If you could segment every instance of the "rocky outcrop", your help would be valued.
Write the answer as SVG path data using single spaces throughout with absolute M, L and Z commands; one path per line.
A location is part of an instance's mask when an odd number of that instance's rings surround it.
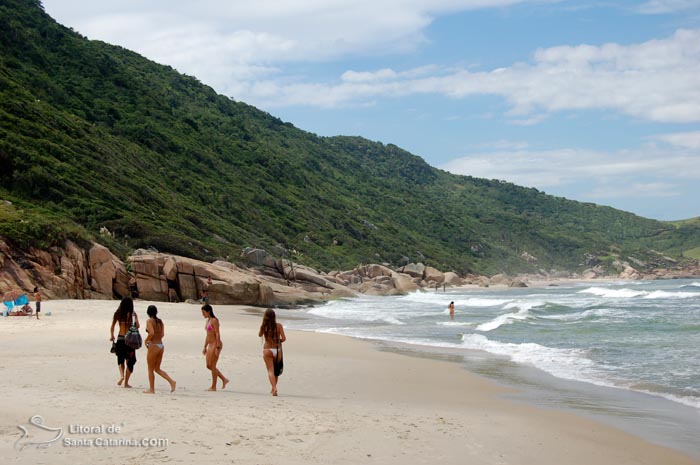
M 453 272 L 443 272 L 420 263 L 409 263 L 397 269 L 378 264 L 361 265 L 351 270 L 324 273 L 285 259 L 274 258 L 263 249 L 246 249 L 241 256 L 246 264 L 239 266 L 222 260 L 212 263 L 145 250 L 138 250 L 124 263 L 103 246 L 93 242 L 85 249 L 69 241 L 61 248 L 23 252 L 13 249 L 0 238 L 0 294 L 17 288 L 30 295 L 36 285 L 48 299 L 68 298 L 81 299 L 91 298 L 110 299 L 132 295 L 155 301 L 198 301 L 206 290 L 208 301 L 213 304 L 239 304 L 261 306 L 291 306 L 317 303 L 336 298 L 353 297 L 359 294 L 380 295 L 395 295 L 462 285 L 526 287 L 528 278 L 523 276 L 513 278 L 504 274 L 489 277 L 472 274 L 462 277 Z M 700 266 L 697 262 L 680 264 L 662 256 L 664 268 L 646 269 L 633 268 L 626 260 L 615 259 L 613 275 L 599 262 L 584 272 L 582 278 L 591 278 L 615 276 L 621 279 L 663 279 L 700 276 Z M 581 276 L 568 274 L 564 277 L 553 271 L 531 279 L 566 277 L 576 278 Z M 636 264 L 647 262 L 629 259 Z
M 146 253 L 129 257 L 134 275 L 138 296 L 146 300 L 167 301 L 172 293 L 168 290 L 174 290 L 175 295 L 179 301 L 199 300 L 205 291 L 211 304 L 238 304 L 268 306 L 274 304 L 274 299 L 272 289 L 254 276 L 231 267 L 222 267 L 219 262 L 212 264 L 188 258 L 156 253 Z
M 28 294 L 32 293 L 35 286 L 40 288 L 41 294 L 50 299 L 83 299 L 87 298 L 100 299 L 119 298 L 128 294 L 128 276 L 124 264 L 106 248 L 94 243 L 89 251 L 85 251 L 69 240 L 63 248 L 54 247 L 47 251 L 32 248 L 26 253 L 11 248 L 0 238 L 0 293 L 13 289 L 19 289 Z
M 625 279 L 636 280 L 641 279 L 641 275 L 637 270 L 632 267 L 628 265 L 627 265 L 619 275 L 620 280 L 621 279 Z
M 197 301 L 206 292 L 209 303 L 221 305 L 232 304 L 262 306 L 285 306 L 320 302 L 333 298 L 356 296 L 356 292 L 337 282 L 335 278 L 324 275 L 310 268 L 293 264 L 287 261 L 275 260 L 260 249 L 251 249 L 244 253 L 246 259 L 256 264 L 257 268 L 241 268 L 231 263 L 220 261 L 209 263 L 189 258 L 149 252 L 142 252 L 129 257 L 139 297 L 148 300 L 162 301 L 174 297 L 180 301 Z
M 605 270 L 601 263 L 593 267 L 586 269 L 582 274 L 582 279 L 593 279 L 601 277 L 605 275 Z

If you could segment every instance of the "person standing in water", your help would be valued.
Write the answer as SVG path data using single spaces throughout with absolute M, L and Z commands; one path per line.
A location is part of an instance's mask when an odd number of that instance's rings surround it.
M 164 325 L 162 320 L 156 316 L 158 312 L 156 305 L 150 305 L 147 309 L 148 320 L 146 330 L 148 335 L 144 343 L 148 351 L 147 353 L 148 375 L 150 388 L 143 393 L 154 394 L 155 372 L 169 382 L 171 388 L 170 392 L 174 392 L 176 387 L 176 382 L 164 371 L 160 369 L 164 351 L 164 345 L 162 340 L 164 336 Z
M 451 320 L 454 320 L 454 316 L 455 308 L 453 300 L 448 306 L 450 317 Z
M 113 320 L 110 330 L 110 340 L 115 341 L 114 330 L 118 322 L 119 328 L 116 344 L 116 349 L 117 361 L 120 373 L 120 378 L 117 384 L 121 385 L 125 388 L 132 388 L 129 384 L 129 380 L 136 362 L 135 350 L 127 346 L 125 342 L 125 336 L 133 322 L 136 327 L 140 329 L 140 325 L 137 314 L 134 311 L 133 300 L 129 297 L 123 298 L 113 316 Z
M 209 391 L 217 391 L 216 385 L 219 378 L 222 380 L 222 389 L 225 388 L 229 381 L 220 371 L 217 367 L 218 360 L 222 349 L 222 343 L 220 335 L 220 327 L 218 318 L 214 315 L 213 308 L 208 304 L 204 304 L 201 308 L 202 316 L 207 319 L 205 326 L 206 337 L 202 353 L 205 355 L 206 363 L 207 368 L 211 371 L 212 381 Z
M 274 396 L 277 396 L 277 386 L 279 374 L 275 368 L 276 362 L 278 365 L 282 358 L 282 344 L 286 338 L 282 324 L 276 322 L 276 315 L 273 309 L 267 309 L 264 314 L 258 336 L 264 338 L 263 353 L 263 357 L 267 370 L 270 383 L 272 388 L 270 393 Z

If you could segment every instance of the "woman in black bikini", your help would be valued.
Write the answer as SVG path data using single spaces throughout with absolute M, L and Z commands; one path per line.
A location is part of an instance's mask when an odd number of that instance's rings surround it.
M 123 298 L 114 314 L 112 324 L 110 330 L 110 340 L 115 341 L 114 330 L 118 322 L 119 330 L 116 345 L 116 349 L 117 361 L 120 373 L 120 378 L 117 384 L 121 385 L 125 388 L 132 388 L 129 384 L 129 380 L 136 362 L 135 350 L 128 347 L 125 343 L 125 336 L 133 321 L 136 327 L 140 329 L 140 325 L 137 314 L 134 311 L 133 300 L 129 297 Z
M 211 370 L 212 380 L 211 387 L 207 390 L 212 391 L 217 391 L 216 384 L 219 377 L 222 381 L 222 389 L 225 388 L 229 381 L 217 368 L 217 364 L 222 347 L 222 343 L 219 328 L 219 321 L 214 314 L 213 309 L 210 304 L 206 304 L 201 307 L 202 315 L 207 321 L 205 328 L 206 336 L 204 346 L 202 353 L 206 358 L 206 367 Z
M 157 307 L 151 304 L 147 309 L 147 314 L 149 317 L 147 324 L 146 331 L 148 335 L 144 343 L 148 350 L 147 354 L 148 374 L 150 389 L 143 392 L 151 394 L 155 393 L 154 387 L 155 377 L 154 373 L 158 373 L 162 377 L 169 382 L 171 388 L 170 392 L 174 392 L 176 387 L 176 382 L 164 371 L 160 368 L 164 352 L 164 345 L 162 339 L 164 336 L 164 325 L 162 320 L 157 317 Z
M 270 383 L 272 388 L 270 393 L 274 396 L 277 396 L 277 392 L 278 374 L 275 373 L 275 362 L 281 360 L 281 344 L 287 340 L 282 325 L 276 322 L 276 315 L 273 309 L 267 309 L 264 314 L 258 337 L 264 337 L 263 357 L 267 370 Z

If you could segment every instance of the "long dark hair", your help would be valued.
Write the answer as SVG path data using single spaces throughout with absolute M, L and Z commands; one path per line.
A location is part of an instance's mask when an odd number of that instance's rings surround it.
M 147 309 L 147 314 L 149 317 L 154 319 L 156 327 L 158 326 L 162 326 L 162 320 L 157 317 L 157 315 L 158 311 L 156 306 L 154 305 L 149 305 Z
M 266 340 L 270 341 L 277 342 L 278 338 L 278 330 L 276 320 L 276 315 L 273 309 L 269 308 L 264 312 L 263 320 L 261 324 L 260 332 L 262 333 Z
M 201 308 L 201 310 L 207 312 L 210 316 L 212 318 L 216 318 L 212 306 L 208 304 L 204 304 Z
M 124 297 L 121 301 L 117 310 L 116 310 L 113 318 L 121 322 L 129 322 L 133 314 L 134 310 L 134 306 L 132 298 L 128 297 Z

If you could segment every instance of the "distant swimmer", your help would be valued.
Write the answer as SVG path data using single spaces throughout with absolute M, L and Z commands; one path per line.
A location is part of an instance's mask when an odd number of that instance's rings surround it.
M 455 308 L 453 300 L 448 306 L 449 311 L 451 320 L 454 320 L 454 316 Z

